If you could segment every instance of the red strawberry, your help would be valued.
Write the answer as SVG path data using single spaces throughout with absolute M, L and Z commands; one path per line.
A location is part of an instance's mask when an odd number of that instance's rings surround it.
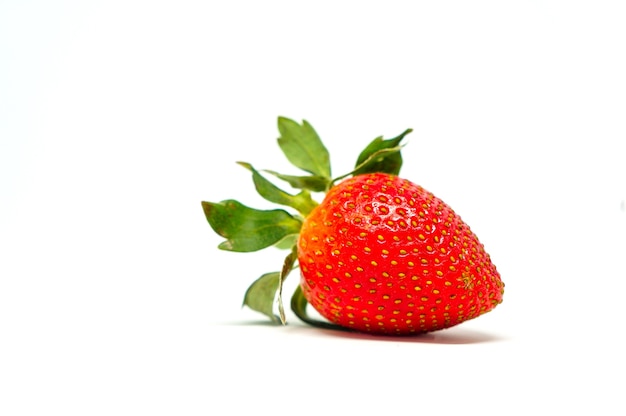
M 392 335 L 405 335 L 447 328 L 489 311 L 502 301 L 504 284 L 484 248 L 470 229 L 450 207 L 425 189 L 398 176 L 402 163 L 400 143 L 409 130 L 392 139 L 376 138 L 360 153 L 353 171 L 332 180 L 329 154 L 312 126 L 305 121 L 301 124 L 279 117 L 279 145 L 291 163 L 309 174 L 304 176 L 285 175 L 266 171 L 301 191 L 294 195 L 281 190 L 248 163 L 239 163 L 251 171 L 256 190 L 266 199 L 298 211 L 298 216 L 281 209 L 256 210 L 231 199 L 217 203 L 203 202 L 202 206 L 211 228 L 226 239 L 218 248 L 231 251 L 250 252 L 273 246 L 289 249 L 281 270 L 264 274 L 251 285 L 244 298 L 244 304 L 276 321 L 285 322 L 282 298 L 283 282 L 293 269 L 300 268 L 301 282 L 291 300 L 292 309 L 301 320 L 316 326 Z M 310 318 L 305 310 L 309 302 L 329 323 Z M 327 193 L 319 206 L 311 197 L 311 191 Z M 273 311 L 278 303 L 278 317 Z
M 304 221 L 298 244 L 298 259 L 301 271 L 301 285 L 306 299 L 321 315 L 340 326 L 373 333 L 402 334 L 431 331 L 452 326 L 489 311 L 502 301 L 503 287 L 499 274 L 478 239 L 456 213 L 442 201 L 421 187 L 394 175 L 375 173 L 361 175 L 345 180 L 331 189 L 324 200 Z

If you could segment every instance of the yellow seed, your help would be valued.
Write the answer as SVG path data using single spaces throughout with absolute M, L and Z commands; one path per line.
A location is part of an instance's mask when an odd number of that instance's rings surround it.
M 371 265 L 373 266 L 377 266 L 379 264 L 375 261 L 371 261 Z

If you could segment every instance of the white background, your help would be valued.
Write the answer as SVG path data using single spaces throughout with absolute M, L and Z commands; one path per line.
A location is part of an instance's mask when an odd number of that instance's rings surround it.
M 152 415 L 333 414 L 626 414 L 624 318 L 626 231 L 626 116 L 626 6 L 621 1 L 464 1 L 414 2 L 326 1 L 2 1 L 0 8 L 0 415 Z M 222 252 L 201 211 L 200 201 L 233 198 L 260 208 L 270 206 L 254 195 L 249 173 L 234 163 L 238 159 L 293 174 L 276 144 L 278 115 L 311 121 L 331 152 L 335 175 L 348 171 L 362 147 L 380 134 L 390 138 L 411 126 L 402 174 L 445 200 L 468 222 L 489 251 L 506 284 L 504 303 L 488 314 L 454 328 L 414 338 L 377 338 L 327 332 L 301 325 L 290 313 L 287 327 L 265 326 L 263 317 L 240 307 L 245 288 L 260 274 L 278 269 L 284 253 L 272 250 L 247 255 Z

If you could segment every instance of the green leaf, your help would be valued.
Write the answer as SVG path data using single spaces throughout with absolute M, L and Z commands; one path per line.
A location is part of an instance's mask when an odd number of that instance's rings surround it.
M 255 281 L 247 290 L 244 297 L 243 305 L 248 307 L 269 317 L 273 322 L 280 323 L 280 318 L 274 314 L 274 303 L 277 291 L 280 285 L 280 272 L 273 272 L 265 274 Z
M 270 170 L 266 170 L 264 171 L 280 179 L 289 183 L 293 187 L 297 189 L 301 189 L 308 190 L 314 192 L 322 192 L 327 191 L 330 185 L 331 181 L 328 177 L 314 176 L 294 176 L 281 174 Z
M 271 202 L 291 207 L 297 210 L 306 217 L 318 204 L 312 199 L 309 191 L 304 190 L 296 195 L 292 195 L 279 188 L 261 175 L 251 164 L 244 162 L 236 162 L 252 172 L 254 184 L 257 191 L 262 197 Z
M 289 161 L 295 166 L 314 175 L 329 178 L 331 177 L 331 170 L 329 153 L 316 132 L 310 124 L 305 120 L 300 124 L 293 120 L 283 117 L 278 117 L 278 129 L 281 135 L 278 139 L 278 144 Z
M 203 201 L 202 206 L 208 222 L 215 232 L 227 240 L 218 245 L 220 249 L 237 252 L 253 252 L 273 245 L 290 235 L 299 233 L 302 223 L 284 210 L 279 209 L 264 211 L 250 208 L 234 200 L 228 200 L 216 203 Z
M 412 131 L 412 129 L 406 129 L 403 133 L 396 137 L 391 139 L 385 140 L 381 137 L 375 139 L 362 151 L 357 160 L 353 174 L 355 175 L 367 173 L 373 173 L 377 172 L 398 175 L 400 171 L 403 162 L 400 150 L 401 150 L 400 143 L 404 137 Z
M 300 286 L 298 286 L 293 295 L 291 299 L 291 308 L 298 318 L 304 322 L 310 325 L 321 328 L 326 329 L 338 330 L 345 331 L 351 331 L 348 329 L 325 321 L 321 321 L 310 317 L 306 311 L 308 303 L 304 295 Z

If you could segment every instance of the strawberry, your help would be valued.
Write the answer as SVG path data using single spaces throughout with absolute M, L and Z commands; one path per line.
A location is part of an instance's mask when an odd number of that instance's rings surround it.
M 244 297 L 244 305 L 265 315 L 275 322 L 285 324 L 286 320 L 282 300 L 283 283 L 292 270 L 300 268 L 300 283 L 291 299 L 291 307 L 298 318 L 314 326 L 389 335 L 408 335 L 448 328 L 488 312 L 502 301 L 504 285 L 497 270 L 478 238 L 451 208 L 424 188 L 398 176 L 402 165 L 401 142 L 411 129 L 392 139 L 375 138 L 359 155 L 353 171 L 332 179 L 329 154 L 313 127 L 306 120 L 301 123 L 279 116 L 279 145 L 288 160 L 307 174 L 299 176 L 281 174 L 273 171 L 259 172 L 250 163 L 238 162 L 251 172 L 256 191 L 267 200 L 287 207 L 296 214 L 283 209 L 257 210 L 232 199 L 217 203 L 202 201 L 205 217 L 215 232 L 226 239 L 218 248 L 238 252 L 253 252 L 272 246 L 289 250 L 280 270 L 264 274 L 251 284 Z M 264 172 L 300 191 L 295 194 L 286 192 L 267 179 Z M 312 319 L 306 311 L 309 303 L 326 320 Z M 325 198 L 319 205 L 312 197 L 312 192 L 326 192 Z
M 360 331 L 390 334 L 404 334 L 429 331 L 449 327 L 489 311 L 502 301 L 503 285 L 495 267 L 477 238 L 456 213 L 442 201 L 421 187 L 397 176 L 381 173 L 359 175 L 344 181 L 331 189 L 324 200 L 304 221 L 298 243 L 298 259 L 301 271 L 301 286 L 307 301 L 322 315 L 338 325 Z

